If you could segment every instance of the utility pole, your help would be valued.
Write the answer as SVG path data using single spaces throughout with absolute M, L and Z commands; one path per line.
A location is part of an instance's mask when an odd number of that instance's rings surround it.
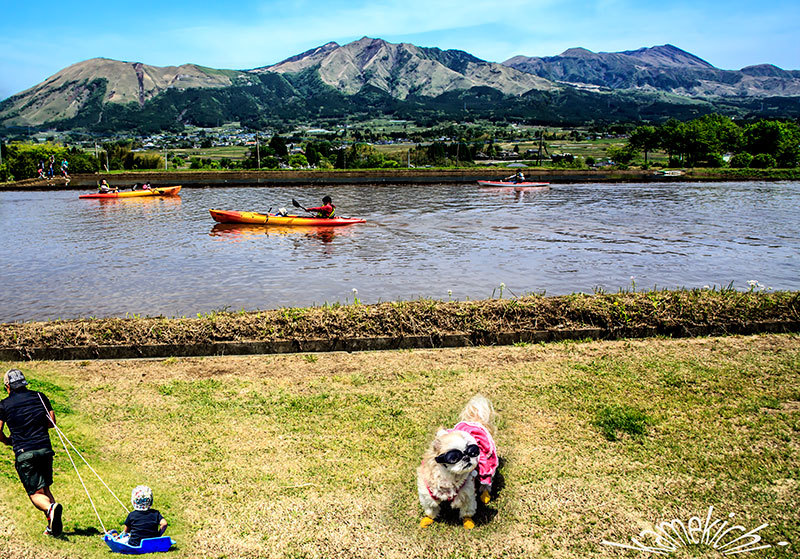
M 538 166 L 541 166 L 542 162 L 542 150 L 543 142 L 542 144 L 543 138 L 543 132 L 544 131 L 540 130 L 539 139 L 538 160 Z
M 168 154 L 166 144 L 164 147 L 164 154 L 165 166 L 165 170 L 169 169 L 168 168 Z
M 258 131 L 256 131 L 256 135 L 257 155 L 257 161 L 258 169 L 262 168 L 261 167 L 260 162 L 260 147 L 259 140 Z

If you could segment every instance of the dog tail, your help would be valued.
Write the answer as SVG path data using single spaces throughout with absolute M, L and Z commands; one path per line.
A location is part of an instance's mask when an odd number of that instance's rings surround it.
M 493 405 L 486 397 L 481 394 L 477 394 L 470 399 L 460 416 L 460 421 L 472 422 L 479 423 L 488 429 L 491 434 L 495 435 L 495 418 L 496 414 Z

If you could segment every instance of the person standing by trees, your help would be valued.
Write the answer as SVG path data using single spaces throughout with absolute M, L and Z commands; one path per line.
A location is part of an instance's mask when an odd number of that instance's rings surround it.
M 61 163 L 61 168 L 62 176 L 66 179 L 66 183 L 64 184 L 68 184 L 71 180 L 68 174 L 68 162 L 66 158 L 64 158 Z
M 55 415 L 49 400 L 44 394 L 27 389 L 27 381 L 23 373 L 17 369 L 9 369 L 4 376 L 4 386 L 9 396 L 0 402 L 0 442 L 13 447 L 15 455 L 15 467 L 22 483 L 33 505 L 45 514 L 47 521 L 45 535 L 58 536 L 62 533 L 62 505 L 56 502 L 50 490 L 53 480 L 53 453 L 48 430 L 55 425 Z M 10 438 L 5 435 L 4 430 L 6 424 L 10 430 Z

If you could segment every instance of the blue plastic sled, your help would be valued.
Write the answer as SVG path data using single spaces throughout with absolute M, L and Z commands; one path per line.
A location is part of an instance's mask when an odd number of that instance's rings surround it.
M 113 552 L 124 554 L 143 554 L 159 552 L 167 552 L 175 542 L 169 536 L 165 536 L 154 538 L 146 538 L 141 540 L 139 546 L 131 546 L 114 539 L 109 534 L 105 534 L 103 540 Z

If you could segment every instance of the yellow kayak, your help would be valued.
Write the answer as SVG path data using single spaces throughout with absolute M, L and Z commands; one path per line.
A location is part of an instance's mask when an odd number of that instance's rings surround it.
M 102 193 L 96 193 L 80 195 L 79 198 L 98 198 L 102 199 L 119 198 L 125 198 L 151 196 L 173 196 L 177 195 L 181 189 L 181 185 L 176 186 L 152 188 L 148 190 L 135 190 L 114 192 Z

